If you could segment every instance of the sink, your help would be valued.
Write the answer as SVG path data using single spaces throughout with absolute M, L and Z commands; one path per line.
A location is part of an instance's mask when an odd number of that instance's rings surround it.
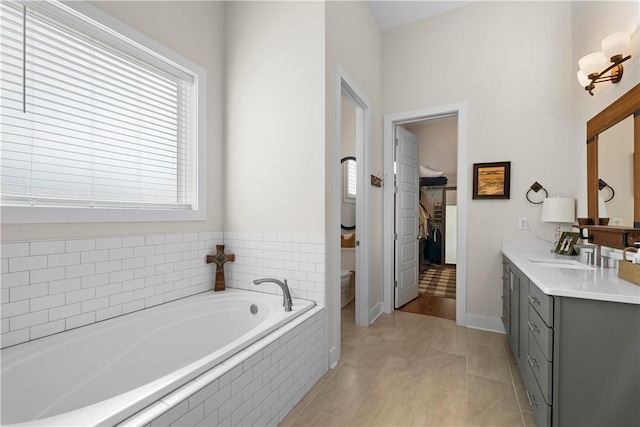
M 586 270 L 594 270 L 594 268 L 592 267 L 574 260 L 549 259 L 541 258 L 529 258 L 529 260 L 537 266 L 551 268 L 573 269 Z

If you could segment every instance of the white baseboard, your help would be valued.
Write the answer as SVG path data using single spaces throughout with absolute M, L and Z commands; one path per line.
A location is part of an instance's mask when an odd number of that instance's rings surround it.
M 378 317 L 382 314 L 382 302 L 378 302 L 371 310 L 370 308 L 369 317 L 369 325 L 373 324 Z
M 503 323 L 500 318 L 489 317 L 471 314 L 466 314 L 466 327 L 493 332 L 504 334 L 506 334 Z

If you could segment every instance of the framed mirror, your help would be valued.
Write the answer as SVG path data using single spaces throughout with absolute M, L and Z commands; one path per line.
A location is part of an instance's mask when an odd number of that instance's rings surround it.
M 594 242 L 613 247 L 620 247 L 634 236 L 640 236 L 640 85 L 639 83 L 587 122 L 587 190 L 588 216 L 595 226 L 589 226 L 590 232 L 595 238 Z M 617 224 L 612 224 L 599 219 L 611 218 L 615 216 Z M 619 197 L 619 206 L 609 204 Z M 623 235 L 621 240 L 612 234 Z M 619 189 L 615 188 L 614 181 L 618 183 Z M 603 233 L 607 234 L 605 239 Z

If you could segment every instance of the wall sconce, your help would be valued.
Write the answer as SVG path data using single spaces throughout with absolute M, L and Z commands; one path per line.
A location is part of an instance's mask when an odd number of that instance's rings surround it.
M 577 73 L 578 82 L 593 96 L 593 91 L 595 84 L 607 81 L 615 84 L 621 80 L 623 73 L 623 68 L 622 63 L 631 58 L 631 54 L 623 58 L 629 47 L 631 34 L 627 31 L 620 31 L 604 38 L 601 43 L 602 51 L 591 53 L 583 57 L 579 61 L 580 70 Z M 602 71 L 602 69 L 607 63 L 608 59 L 612 63 Z
M 614 189 L 601 179 L 599 179 L 598 182 L 598 187 L 599 191 L 603 190 L 603 189 L 608 187 L 611 193 L 611 197 L 605 200 L 604 201 L 604 202 L 608 202 L 614 198 L 615 194 L 615 193 Z
M 548 193 L 546 189 L 540 184 L 537 181 L 533 183 L 529 189 L 526 194 L 526 198 L 530 203 L 535 204 L 541 204 L 544 202 L 544 198 L 542 201 L 538 202 L 533 202 L 529 197 L 529 192 L 533 191 L 536 193 L 542 189 L 545 193 L 545 198 L 549 197 L 548 196 Z

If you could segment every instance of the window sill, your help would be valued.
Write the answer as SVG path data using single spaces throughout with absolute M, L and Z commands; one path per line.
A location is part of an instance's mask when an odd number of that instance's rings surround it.
M 179 211 L 140 209 L 75 208 L 55 207 L 24 207 L 4 206 L 0 208 L 2 224 L 56 223 L 125 222 L 151 222 L 174 221 L 206 221 L 206 209 Z

